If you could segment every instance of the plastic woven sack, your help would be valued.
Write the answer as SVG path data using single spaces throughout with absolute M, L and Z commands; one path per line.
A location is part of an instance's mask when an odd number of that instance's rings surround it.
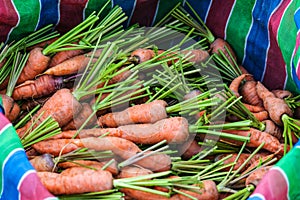
M 260 80 L 270 89 L 285 88 L 295 93 L 300 93 L 300 64 L 299 60 L 300 52 L 298 48 L 300 43 L 299 35 L 300 21 L 300 2 L 296 0 L 233 0 L 220 1 L 202 0 L 189 0 L 190 3 L 212 31 L 215 36 L 224 38 L 231 44 L 237 55 L 239 60 L 248 71 L 253 74 L 256 80 Z M 28 0 L 24 1 L 16 0 L 1 0 L 0 5 L 0 41 L 10 41 L 18 39 L 48 24 L 55 24 L 58 31 L 65 32 L 79 23 L 94 10 L 100 10 L 106 1 L 102 0 Z M 39 182 L 33 169 L 28 161 L 12 125 L 0 113 L 1 145 L 2 149 L 1 158 L 2 179 L 1 186 L 1 199 L 51 199 L 51 195 L 43 187 Z M 251 199 L 295 199 L 300 198 L 297 192 L 300 191 L 299 179 L 300 173 L 296 173 L 300 166 L 299 158 L 300 154 L 297 146 L 288 153 L 266 177 L 256 189 Z M 111 6 L 120 5 L 129 17 L 125 25 L 130 25 L 136 23 L 147 26 L 153 26 L 180 1 L 185 8 L 185 1 L 175 0 L 171 1 L 161 0 L 113 0 Z M 286 187 L 276 188 L 272 186 L 266 188 L 264 184 L 270 184 L 269 180 L 273 179 L 273 173 L 278 169 L 286 182 Z M 23 182 L 30 178 L 30 184 Z M 14 165 L 7 165 L 14 161 Z M 294 165 L 286 165 L 287 162 Z M 26 191 L 23 187 L 27 187 Z

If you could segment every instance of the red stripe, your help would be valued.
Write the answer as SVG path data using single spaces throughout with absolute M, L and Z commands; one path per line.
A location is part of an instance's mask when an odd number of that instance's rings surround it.
M 60 20 L 56 28 L 59 32 L 64 33 L 68 31 L 83 21 L 83 16 L 84 8 L 85 8 L 88 1 L 89 0 L 61 0 L 60 5 Z
M 20 188 L 21 200 L 30 200 L 35 199 L 40 200 L 45 199 L 49 197 L 55 197 L 47 191 L 40 181 L 36 173 L 32 173 L 28 175 L 27 175 L 20 185 Z
M 265 73 L 262 82 L 270 89 L 277 89 L 281 88 L 282 89 L 284 87 L 286 75 L 285 62 L 283 58 L 282 54 L 277 42 L 277 37 L 278 31 L 282 17 L 285 11 L 291 0 L 285 0 L 273 14 L 270 19 L 269 26 L 270 45 L 269 50 L 267 56 L 267 61 Z
M 151 26 L 152 22 L 154 18 L 158 2 L 158 0 L 150 0 L 152 1 L 146 0 L 136 0 L 136 4 L 134 12 L 131 19 L 130 24 L 133 24 L 137 23 L 141 25 L 142 26 Z
M 11 1 L 12 0 L 0 0 L 0 42 L 5 42 L 9 33 L 10 32 L 12 28 L 16 26 L 18 22 L 18 15 Z
M 296 55 L 297 51 L 299 51 L 300 41 L 300 33 L 298 33 L 296 39 L 296 43 L 295 53 Z M 298 65 L 299 63 L 300 59 L 296 61 L 299 62 L 297 63 L 293 63 L 297 66 L 295 66 L 297 69 L 296 73 L 297 73 L 298 78 L 300 78 L 300 66 Z
M 229 16 L 235 1 L 236 0 L 228 0 L 222 1 L 218 0 L 214 0 L 211 5 L 209 12 L 207 16 L 206 23 L 207 25 L 215 36 L 217 37 L 224 38 L 225 36 L 225 27 L 226 29 L 227 20 L 229 20 Z

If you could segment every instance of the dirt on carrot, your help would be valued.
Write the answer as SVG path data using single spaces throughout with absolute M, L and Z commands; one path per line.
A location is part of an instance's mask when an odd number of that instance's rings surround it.
M 294 95 L 289 91 L 285 90 L 281 90 L 277 89 L 279 90 L 272 90 L 271 92 L 278 98 L 283 99 L 288 97 L 292 97 Z
M 266 132 L 275 137 L 279 140 L 282 138 L 283 130 L 278 126 L 271 120 L 265 120 L 263 121 L 265 124 L 265 128 L 264 132 Z
M 33 158 L 29 160 L 32 165 L 35 169 L 35 170 L 40 172 L 44 171 L 48 172 L 52 172 L 55 166 L 53 159 L 53 158 L 54 157 L 49 154 L 41 154 L 43 155 L 36 156 Z
M 0 98 L 2 98 L 4 111 L 5 112 L 5 116 L 12 122 L 19 116 L 20 112 L 20 107 L 14 100 L 14 99 L 6 95 L 0 95 Z
M 33 49 L 29 52 L 29 57 L 20 75 L 18 81 L 17 79 L 17 84 L 20 84 L 25 82 L 25 81 L 34 79 L 37 75 L 39 75 L 44 72 L 47 68 L 50 61 L 50 57 L 43 55 L 42 50 L 43 52 L 43 49 L 38 47 Z

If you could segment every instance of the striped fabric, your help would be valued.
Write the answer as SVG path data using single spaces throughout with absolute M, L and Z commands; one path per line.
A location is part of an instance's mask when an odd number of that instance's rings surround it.
M 300 0 L 228 0 L 224 1 L 214 0 L 188 0 L 215 35 L 217 37 L 225 38 L 233 47 L 237 55 L 239 60 L 257 80 L 262 81 L 265 85 L 271 89 L 276 89 L 285 88 L 295 93 L 300 93 L 300 53 L 299 46 L 300 42 L 299 38 L 300 18 Z M 92 12 L 99 10 L 106 2 L 106 0 L 28 0 L 24 1 L 18 0 L 0 0 L 0 41 L 11 41 L 19 38 L 50 23 L 56 25 L 56 29 L 61 32 L 65 32 L 79 23 Z M 174 0 L 170 1 L 160 0 L 112 0 L 111 6 L 120 5 L 128 16 L 127 26 L 136 23 L 147 26 L 151 26 L 155 24 L 179 2 L 187 8 L 186 3 L 187 0 Z
M 2 111 L 4 111 L 0 103 L 0 147 L 1 151 L 0 158 L 0 165 L 1 169 L 0 178 L 0 199 L 7 200 L 17 199 L 24 200 L 30 200 L 34 199 L 38 200 L 42 199 L 53 200 L 58 199 L 48 192 L 41 183 L 34 169 L 28 160 L 24 150 L 21 144 L 18 136 L 16 132 L 11 123 L 7 120 Z

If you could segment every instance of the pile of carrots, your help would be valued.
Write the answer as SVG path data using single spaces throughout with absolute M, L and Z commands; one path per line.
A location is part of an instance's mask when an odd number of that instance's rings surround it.
M 300 120 L 297 111 L 300 106 L 299 97 L 285 90 L 269 90 L 238 64 L 234 51 L 226 41 L 220 38 L 215 38 L 202 21 L 189 15 L 178 4 L 157 26 L 168 28 L 149 31 L 145 34 L 138 25 L 124 29 L 121 23 L 127 19 L 119 7 L 114 7 L 106 18 L 101 19 L 95 13 L 65 35 L 44 32 L 32 33 L 42 39 L 33 43 L 16 42 L 9 45 L 2 45 L 0 56 L 1 65 L 0 92 L 6 116 L 14 125 L 26 151 L 29 160 L 35 169 L 43 185 L 53 194 L 63 199 L 91 198 L 96 199 L 210 199 L 244 199 L 249 196 L 271 166 L 284 156 L 298 139 L 300 130 Z M 173 32 L 183 32 L 191 38 L 197 38 L 197 42 L 187 48 L 184 44 L 190 44 L 188 38 L 181 38 L 181 42 L 173 48 L 161 49 L 157 44 L 161 41 L 171 42 Z

